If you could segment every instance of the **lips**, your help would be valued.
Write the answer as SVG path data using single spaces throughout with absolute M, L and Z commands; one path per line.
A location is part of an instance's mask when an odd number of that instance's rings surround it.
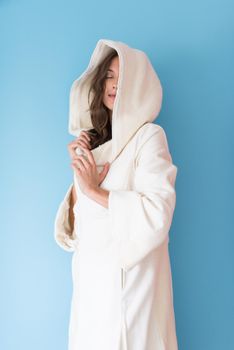
M 109 99 L 110 99 L 113 103 L 116 97 L 116 95 L 114 94 L 108 94 Z

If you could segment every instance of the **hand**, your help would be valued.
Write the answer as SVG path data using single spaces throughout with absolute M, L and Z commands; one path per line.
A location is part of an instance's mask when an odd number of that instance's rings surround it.
M 92 152 L 87 148 L 82 148 L 87 158 L 87 160 L 84 155 L 79 155 L 81 156 L 76 155 L 73 159 L 71 166 L 74 170 L 78 178 L 79 185 L 82 192 L 89 196 L 90 196 L 96 191 L 98 191 L 99 186 L 106 176 L 110 165 L 108 161 L 105 165 L 103 169 L 99 175 L 97 168 Z
M 76 154 L 75 150 L 77 147 L 81 147 L 91 149 L 90 142 L 90 137 L 87 132 L 83 130 L 80 134 L 78 138 L 68 144 L 68 151 L 70 156 L 72 160 L 76 157 L 77 157 L 77 152 Z

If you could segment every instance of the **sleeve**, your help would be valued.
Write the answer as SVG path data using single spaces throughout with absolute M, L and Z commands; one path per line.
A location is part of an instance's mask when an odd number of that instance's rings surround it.
M 166 135 L 164 130 L 161 126 L 141 145 L 135 159 L 134 190 L 111 190 L 109 194 L 108 207 L 109 211 L 112 233 L 114 237 L 118 242 L 120 266 L 127 271 L 136 265 L 152 251 L 157 248 L 167 239 L 169 240 L 169 231 L 172 221 L 176 200 L 175 182 L 177 173 L 177 168 L 173 163 L 169 150 Z
M 65 195 L 65 196 L 60 204 L 56 214 L 54 225 L 54 237 L 57 244 L 63 249 L 69 252 L 70 252 L 74 251 L 78 243 L 78 238 L 77 233 L 75 229 L 76 225 L 74 225 L 74 229 L 72 230 L 70 225 L 69 218 L 69 214 L 70 202 L 72 190 L 73 182 L 69 187 Z

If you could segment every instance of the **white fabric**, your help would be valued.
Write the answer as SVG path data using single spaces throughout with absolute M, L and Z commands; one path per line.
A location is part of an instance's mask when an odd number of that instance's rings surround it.
M 173 302 L 173 294 L 171 270 L 168 246 L 170 229 L 176 202 L 175 182 L 178 168 L 173 164 L 164 129 L 153 122 L 159 113 L 162 99 L 162 90 L 159 80 L 146 55 L 139 50 L 133 49 L 122 43 L 101 39 L 97 44 L 87 70 L 72 85 L 70 102 L 69 133 L 78 136 L 81 130 L 91 127 L 88 115 L 82 114 L 87 107 L 85 95 L 93 70 L 112 46 L 118 51 L 120 58 L 120 72 L 118 90 L 112 117 L 112 139 L 92 151 L 99 168 L 107 161 L 112 162 L 109 171 L 101 186 L 109 192 L 108 209 L 86 196 L 81 190 L 75 175 L 73 181 L 77 195 L 77 201 L 73 209 L 75 216 L 75 226 L 73 231 L 70 226 L 68 214 L 72 184 L 69 187 L 56 215 L 54 237 L 59 246 L 68 251 L 73 252 L 72 261 L 73 294 L 71 304 L 68 344 L 69 350 L 178 350 Z

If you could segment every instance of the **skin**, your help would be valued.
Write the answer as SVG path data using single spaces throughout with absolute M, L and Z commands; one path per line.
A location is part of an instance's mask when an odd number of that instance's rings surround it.
M 107 161 L 100 175 L 97 170 L 96 164 L 91 151 L 89 142 L 90 140 L 89 135 L 84 131 L 82 131 L 78 139 L 72 142 L 68 146 L 68 150 L 72 159 L 71 166 L 76 173 L 81 191 L 90 198 L 106 208 L 108 208 L 109 191 L 101 188 L 100 185 L 105 178 L 108 172 L 110 164 Z M 119 74 L 119 59 L 118 56 L 113 58 L 109 67 L 106 78 L 103 99 L 103 103 L 110 111 L 110 119 L 112 115 L 115 97 L 110 97 L 109 94 L 116 95 L 117 86 Z M 79 156 L 75 153 L 75 149 L 78 146 L 83 149 L 87 159 L 83 156 Z M 77 199 L 74 186 L 73 185 L 71 204 L 75 203 Z M 71 207 L 70 212 L 71 223 L 74 224 L 74 217 Z
M 116 95 L 117 90 L 117 86 L 119 75 L 119 60 L 118 56 L 113 58 L 109 67 L 106 78 L 105 90 L 103 98 L 103 102 L 106 107 L 110 110 L 110 115 L 112 118 L 112 114 L 114 102 L 115 98 L 109 96 L 109 94 L 113 94 Z

